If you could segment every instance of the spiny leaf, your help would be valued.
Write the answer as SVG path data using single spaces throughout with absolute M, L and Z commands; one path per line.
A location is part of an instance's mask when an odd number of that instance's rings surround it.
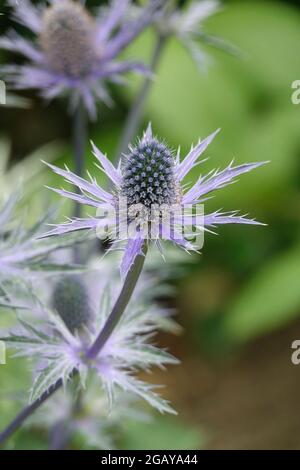
M 42 370 L 36 379 L 31 390 L 30 397 L 30 402 L 33 402 L 41 396 L 53 385 L 59 380 L 61 379 L 64 384 L 66 383 L 72 371 L 74 366 L 67 361 L 64 357 L 60 357 L 57 359 L 52 361 L 49 366 Z

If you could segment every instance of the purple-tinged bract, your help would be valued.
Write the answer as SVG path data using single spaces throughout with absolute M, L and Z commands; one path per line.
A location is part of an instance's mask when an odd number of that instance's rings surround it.
M 53 210 L 48 211 L 34 226 L 27 228 L 23 219 L 17 216 L 17 205 L 19 198 L 19 192 L 10 196 L 6 202 L 0 206 L 0 284 L 13 280 L 25 278 L 29 279 L 41 277 L 43 272 L 46 275 L 54 271 L 74 271 L 75 265 L 67 265 L 62 262 L 50 262 L 50 256 L 54 251 L 69 247 L 80 241 L 81 237 L 75 236 L 58 238 L 52 242 L 49 240 L 39 240 L 39 236 L 41 236 L 45 222 L 51 220 L 51 214 Z

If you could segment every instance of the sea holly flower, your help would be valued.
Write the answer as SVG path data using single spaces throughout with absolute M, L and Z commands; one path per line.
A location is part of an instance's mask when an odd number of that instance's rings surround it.
M 96 17 L 92 16 L 82 3 L 74 0 L 51 0 L 49 5 L 33 5 L 30 0 L 23 0 L 19 2 L 9 0 L 8 4 L 14 9 L 14 19 L 29 29 L 37 37 L 35 42 L 24 38 L 13 30 L 0 39 L 0 47 L 22 54 L 30 63 L 23 65 L 15 65 L 2 68 L 8 80 L 16 88 L 24 89 L 29 88 L 38 89 L 44 98 L 52 99 L 59 95 L 69 93 L 72 105 L 76 106 L 79 100 L 83 101 L 91 117 L 96 117 L 96 101 L 100 99 L 110 105 L 111 101 L 105 85 L 106 80 L 119 81 L 124 73 L 131 71 L 142 73 L 147 73 L 146 67 L 138 62 L 126 61 L 121 62 L 116 59 L 121 51 L 129 45 L 156 17 L 161 0 L 151 0 L 148 5 L 141 11 L 139 17 L 131 21 L 125 21 L 127 11 L 130 5 L 130 0 L 112 0 L 109 9 L 105 12 L 101 9 Z
M 0 208 L 0 282 L 9 281 L 10 279 L 25 276 L 31 278 L 35 276 L 37 272 L 41 273 L 41 271 L 48 273 L 55 271 L 60 271 L 71 270 L 76 267 L 62 263 L 54 262 L 50 261 L 50 254 L 57 250 L 72 246 L 77 242 L 82 241 L 82 237 L 75 236 L 69 236 L 54 240 L 49 243 L 45 240 L 37 239 L 41 234 L 46 221 L 50 221 L 53 214 L 53 210 L 50 211 L 33 226 L 27 229 L 25 228 L 23 220 L 16 220 L 17 203 L 19 199 L 19 194 L 13 194 Z
M 89 295 L 88 285 L 80 275 L 74 276 L 66 275 L 52 290 L 51 301 L 47 304 L 31 290 L 32 302 L 32 311 L 35 315 L 34 321 L 24 314 L 23 309 L 19 314 L 19 323 L 16 330 L 1 338 L 9 346 L 17 350 L 16 355 L 31 358 L 36 361 L 34 372 L 34 381 L 31 393 L 31 402 L 43 394 L 56 380 L 62 380 L 65 386 L 74 370 L 78 371 L 83 388 L 90 373 L 96 373 L 100 387 L 105 391 L 112 410 L 119 389 L 142 398 L 161 412 L 175 413 L 168 403 L 154 391 L 155 387 L 135 377 L 135 370 L 148 370 L 153 366 L 162 367 L 167 364 L 177 364 L 177 360 L 167 352 L 149 344 L 149 340 L 158 329 L 168 329 L 168 319 L 170 312 L 153 305 L 144 304 L 139 296 L 134 295 L 119 323 L 96 358 L 89 358 L 88 352 L 98 333 L 103 328 L 115 300 L 116 285 L 107 283 L 98 289 L 98 301 L 97 306 Z M 13 306 L 14 300 L 11 289 L 5 293 Z M 79 300 L 79 304 L 74 312 L 74 306 Z M 170 320 L 170 330 L 174 326 Z M 26 308 L 31 311 L 27 303 Z
M 222 188 L 235 181 L 236 177 L 261 166 L 267 162 L 244 164 L 236 166 L 231 163 L 226 169 L 211 171 L 207 176 L 200 176 L 197 182 L 188 189 L 182 182 L 190 171 L 200 163 L 199 158 L 219 131 L 213 133 L 190 150 L 186 157 L 181 161 L 179 151 L 175 157 L 168 146 L 153 136 L 150 124 L 141 140 L 134 146 L 129 146 L 129 153 L 123 157 L 118 166 L 114 166 L 100 150 L 93 145 L 93 151 L 101 170 L 107 174 L 113 186 L 110 192 L 100 187 L 94 177 L 90 176 L 90 181 L 80 178 L 66 168 L 65 170 L 49 164 L 53 171 L 63 177 L 68 182 L 78 187 L 82 194 L 76 194 L 63 189 L 53 189 L 60 195 L 98 209 L 98 216 L 78 219 L 70 219 L 65 223 L 57 226 L 44 235 L 45 237 L 81 230 L 99 230 L 103 227 L 115 227 L 121 217 L 125 216 L 127 227 L 135 221 L 135 230 L 127 235 L 125 250 L 121 265 L 121 274 L 126 276 L 137 255 L 141 253 L 145 242 L 152 238 L 153 231 L 156 244 L 161 251 L 161 239 L 169 240 L 187 251 L 195 251 L 199 247 L 188 240 L 191 228 L 200 234 L 220 224 L 236 223 L 243 224 L 260 224 L 236 212 L 214 212 L 195 219 L 191 209 L 206 200 L 212 191 Z M 125 210 L 122 203 L 125 198 Z M 114 211 L 108 211 L 109 206 Z
M 155 24 L 158 31 L 161 37 L 168 37 L 175 36 L 188 51 L 197 64 L 202 68 L 207 62 L 207 55 L 201 46 L 201 44 L 207 45 L 217 49 L 220 49 L 231 54 L 238 55 L 240 54 L 237 48 L 220 38 L 207 33 L 203 29 L 203 22 L 216 13 L 221 9 L 221 3 L 216 0 L 195 0 L 189 3 L 187 7 L 183 6 L 179 9 L 177 0 L 166 0 L 163 13 L 157 20 Z

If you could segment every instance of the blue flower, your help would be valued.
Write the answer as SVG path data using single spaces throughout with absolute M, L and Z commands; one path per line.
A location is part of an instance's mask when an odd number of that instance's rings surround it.
M 176 2 L 172 0 L 166 0 L 163 11 L 155 23 L 156 28 L 162 37 L 176 37 L 177 39 L 190 54 L 193 59 L 200 68 L 205 68 L 207 64 L 210 60 L 201 45 L 209 46 L 213 48 L 221 50 L 235 56 L 240 56 L 241 52 L 237 48 L 221 38 L 209 34 L 203 30 L 203 23 L 210 17 L 220 11 L 222 7 L 220 2 L 216 0 L 196 0 L 189 2 L 187 6 L 180 8 L 176 7 Z
M 130 20 L 124 20 L 131 0 L 113 0 L 107 12 L 101 10 L 95 19 L 81 3 L 70 0 L 50 0 L 50 6 L 35 6 L 28 0 L 17 2 L 9 0 L 8 4 L 14 8 L 14 19 L 25 26 L 35 34 L 37 38 L 35 42 L 25 39 L 14 31 L 9 32 L 6 36 L 0 38 L 0 47 L 20 53 L 28 59 L 30 64 L 5 66 L 1 68 L 13 86 L 22 89 L 30 88 L 39 89 L 44 98 L 51 99 L 66 92 L 70 95 L 72 107 L 76 106 L 79 100 L 83 101 L 91 117 L 96 117 L 96 101 L 100 99 L 109 105 L 111 100 L 105 86 L 105 80 L 120 81 L 123 74 L 129 71 L 144 73 L 148 72 L 145 66 L 141 63 L 129 61 L 120 62 L 116 60 L 121 51 L 129 45 L 156 17 L 161 0 L 151 0 L 148 6 L 143 9 L 138 18 Z
M 149 340 L 158 329 L 166 331 L 177 331 L 177 326 L 170 317 L 170 311 L 144 301 L 144 291 L 156 292 L 156 284 L 146 276 L 141 279 L 140 287 L 134 294 L 122 318 L 97 357 L 92 360 L 88 358 L 87 352 L 106 322 L 121 285 L 121 280 L 116 281 L 114 275 L 110 278 L 107 270 L 102 268 L 99 272 L 62 276 L 55 284 L 52 280 L 46 284 L 24 285 L 24 295 L 19 286 L 11 285 L 6 289 L 6 297 L 18 315 L 18 325 L 9 333 L 2 332 L 1 339 L 10 347 L 16 350 L 15 356 L 27 357 L 33 359 L 33 382 L 30 398 L 32 402 L 43 394 L 52 384 L 61 379 L 65 386 L 75 368 L 78 372 L 84 389 L 88 378 L 96 373 L 99 385 L 109 401 L 110 409 L 114 407 L 115 401 L 119 396 L 120 390 L 143 399 L 161 412 L 175 413 L 167 401 L 157 394 L 154 385 L 146 383 L 135 376 L 137 370 L 149 371 L 152 366 L 162 367 L 168 364 L 178 364 L 177 360 L 167 352 L 149 344 Z
M 219 211 L 204 215 L 199 225 L 193 220 L 194 215 L 189 213 L 190 208 L 204 202 L 212 191 L 222 188 L 233 182 L 237 176 L 264 165 L 266 162 L 251 163 L 235 166 L 231 163 L 223 170 L 211 171 L 207 176 L 200 176 L 197 182 L 188 190 L 183 184 L 183 179 L 199 163 L 199 158 L 219 131 L 213 133 L 190 150 L 187 156 L 181 161 L 179 151 L 175 157 L 169 148 L 153 136 L 150 124 L 142 138 L 135 147 L 129 147 L 130 151 L 116 168 L 97 147 L 93 145 L 94 154 L 100 165 L 100 169 L 106 173 L 113 185 L 112 191 L 105 190 L 98 185 L 95 179 L 89 175 L 90 181 L 80 178 L 66 168 L 66 170 L 47 164 L 52 170 L 80 189 L 81 195 L 62 189 L 52 189 L 60 195 L 101 210 L 106 214 L 107 207 L 113 207 L 118 217 L 124 216 L 124 209 L 120 208 L 120 200 L 126 199 L 126 222 L 136 221 L 137 230 L 129 233 L 121 266 L 121 275 L 126 275 L 133 263 L 136 256 L 141 253 L 145 240 L 152 238 L 147 231 L 150 223 L 157 247 L 161 249 L 160 239 L 170 240 L 189 252 L 198 250 L 179 230 L 196 225 L 197 231 L 209 230 L 217 225 L 233 223 L 246 224 L 259 224 L 259 222 L 239 214 L 235 211 L 223 213 Z M 68 222 L 57 226 L 43 236 L 51 236 L 80 230 L 97 229 L 107 226 L 115 227 L 116 215 L 108 211 L 106 216 L 75 219 L 69 219 Z M 170 218 L 173 223 L 170 231 Z M 153 211 L 153 207 L 159 210 Z

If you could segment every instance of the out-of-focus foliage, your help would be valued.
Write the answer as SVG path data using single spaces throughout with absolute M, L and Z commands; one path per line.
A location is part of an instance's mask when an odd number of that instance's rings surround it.
M 226 335 L 233 341 L 242 341 L 250 339 L 267 331 L 271 328 L 278 328 L 299 315 L 300 295 L 299 283 L 300 273 L 300 249 L 299 245 L 275 257 L 262 268 L 256 275 L 252 277 L 239 294 L 228 306 L 225 312 L 224 319 L 222 327 Z
M 181 422 L 171 418 L 160 417 L 149 423 L 135 422 L 131 421 L 127 426 L 121 444 L 124 449 L 149 450 L 153 449 L 158 450 L 177 450 L 200 449 L 203 445 L 204 439 L 200 432 L 191 426 L 188 427 Z

